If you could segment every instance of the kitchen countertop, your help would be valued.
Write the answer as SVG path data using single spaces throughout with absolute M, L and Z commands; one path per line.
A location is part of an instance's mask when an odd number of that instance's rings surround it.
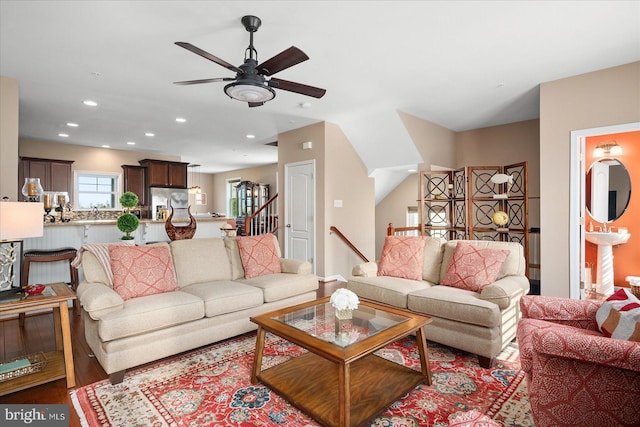
M 43 223 L 45 227 L 58 226 L 72 226 L 105 225 L 116 225 L 116 219 L 103 219 L 101 220 L 74 220 L 67 222 L 59 222 L 57 221 L 53 223 L 47 222 Z M 195 217 L 196 222 L 207 222 L 226 221 L 230 218 L 224 217 Z M 165 220 L 160 220 L 142 219 L 139 223 L 144 224 L 165 223 Z M 188 223 L 188 220 L 177 220 L 173 223 Z

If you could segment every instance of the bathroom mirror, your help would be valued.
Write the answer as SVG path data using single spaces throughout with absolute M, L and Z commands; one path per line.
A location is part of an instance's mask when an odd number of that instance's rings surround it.
M 619 160 L 611 158 L 603 158 L 592 164 L 587 173 L 586 180 L 585 196 L 586 200 L 586 207 L 589 213 L 594 220 L 601 223 L 607 223 L 617 220 L 625 211 L 629 203 L 631 194 L 631 181 L 630 176 L 626 168 Z

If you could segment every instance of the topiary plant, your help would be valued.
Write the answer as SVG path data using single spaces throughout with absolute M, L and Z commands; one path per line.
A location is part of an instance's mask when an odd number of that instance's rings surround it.
M 139 227 L 139 219 L 134 215 L 130 213 L 130 209 L 138 205 L 139 199 L 135 193 L 129 191 L 124 193 L 123 193 L 119 200 L 121 205 L 125 208 L 125 213 L 119 216 L 116 223 L 119 230 L 125 233 L 121 240 L 132 240 L 135 238 L 129 234 L 133 232 Z
M 122 240 L 133 240 L 135 236 L 131 236 L 130 233 L 134 232 L 138 228 L 139 224 L 139 220 L 136 216 L 132 214 L 127 212 L 119 216 L 116 223 L 119 230 L 125 233 L 125 236 L 122 237 Z
M 129 191 L 124 193 L 123 193 L 119 200 L 121 205 L 129 211 L 129 209 L 137 206 L 139 201 L 139 200 L 138 196 L 134 193 Z

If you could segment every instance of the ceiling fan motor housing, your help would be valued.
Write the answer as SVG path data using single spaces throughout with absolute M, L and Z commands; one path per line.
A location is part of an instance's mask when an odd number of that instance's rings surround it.
M 247 15 L 242 17 L 241 21 L 245 28 L 248 32 L 256 32 L 259 28 L 261 26 L 261 22 L 260 18 L 257 17 L 252 15 Z

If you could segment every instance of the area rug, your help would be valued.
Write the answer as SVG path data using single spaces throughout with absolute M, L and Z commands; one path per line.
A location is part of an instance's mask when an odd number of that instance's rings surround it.
M 84 426 L 151 426 L 155 427 L 208 426 L 318 426 L 319 424 L 289 404 L 276 393 L 260 384 L 252 385 L 250 379 L 256 335 L 252 333 L 222 342 L 128 372 L 122 384 L 112 385 L 105 380 L 71 391 L 73 404 Z M 523 372 L 520 367 L 517 345 L 511 344 L 501 354 L 492 369 L 482 369 L 473 355 L 430 342 L 428 346 L 433 386 L 423 384 L 404 396 L 371 422 L 372 427 L 401 427 L 464 425 L 478 425 L 533 426 Z M 263 370 L 304 353 L 303 349 L 271 334 L 267 334 L 263 360 Z M 378 355 L 415 369 L 421 370 L 415 337 L 410 336 L 380 350 Z

